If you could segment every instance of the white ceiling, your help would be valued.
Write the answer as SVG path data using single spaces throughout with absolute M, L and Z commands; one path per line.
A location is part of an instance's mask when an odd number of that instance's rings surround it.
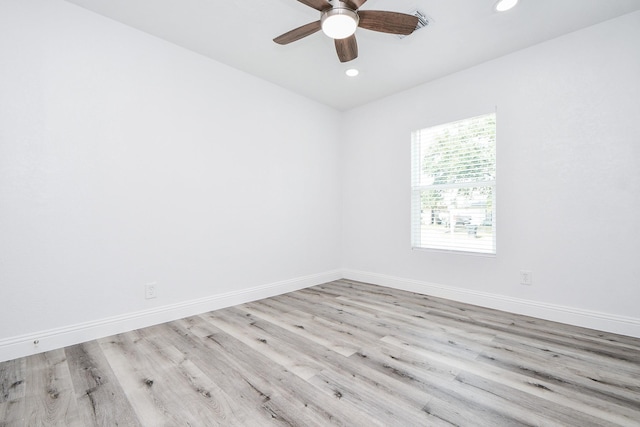
M 319 12 L 295 0 L 66 0 L 78 5 L 311 98 L 340 110 L 345 110 L 579 29 L 640 9 L 640 0 L 521 0 L 516 9 L 503 13 L 494 12 L 495 0 L 368 0 L 362 10 L 389 10 L 407 13 L 420 10 L 431 19 L 430 25 L 405 38 L 358 29 L 359 58 L 342 65 L 336 55 L 333 41 L 320 32 L 285 46 L 274 44 L 273 38 L 291 29 L 319 19 Z M 357 78 L 345 77 L 344 70 L 357 67 L 361 73 Z

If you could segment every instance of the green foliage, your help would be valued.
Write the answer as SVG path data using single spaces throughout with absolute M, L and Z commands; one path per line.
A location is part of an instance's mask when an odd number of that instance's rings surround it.
M 422 157 L 421 162 L 421 182 L 430 183 L 432 189 L 422 192 L 421 198 L 423 209 L 445 210 L 451 207 L 468 207 L 482 205 L 491 211 L 493 203 L 493 193 L 491 184 L 484 186 L 484 182 L 488 183 L 495 180 L 496 142 L 496 114 L 490 114 L 426 129 L 420 132 L 420 140 Z
M 426 151 L 422 163 L 423 176 L 431 177 L 434 185 L 468 183 L 495 180 L 495 154 L 496 126 L 495 115 L 491 114 L 460 121 L 430 129 L 430 134 L 426 142 Z

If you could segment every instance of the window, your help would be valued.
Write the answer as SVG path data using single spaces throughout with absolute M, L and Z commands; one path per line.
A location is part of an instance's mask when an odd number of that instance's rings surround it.
M 412 247 L 491 254 L 496 253 L 496 117 L 493 113 L 428 128 L 417 130 L 412 133 Z

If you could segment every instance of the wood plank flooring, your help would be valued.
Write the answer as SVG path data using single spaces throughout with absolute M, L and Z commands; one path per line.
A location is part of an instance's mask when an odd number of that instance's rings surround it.
M 20 359 L 0 363 L 0 426 L 453 426 L 640 426 L 640 339 L 589 330 L 362 283 L 342 280 L 295 292 Z

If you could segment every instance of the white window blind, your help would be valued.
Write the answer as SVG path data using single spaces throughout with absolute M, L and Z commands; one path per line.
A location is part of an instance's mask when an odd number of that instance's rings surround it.
M 412 136 L 412 247 L 492 254 L 496 253 L 496 117 L 493 113 L 414 131 Z

